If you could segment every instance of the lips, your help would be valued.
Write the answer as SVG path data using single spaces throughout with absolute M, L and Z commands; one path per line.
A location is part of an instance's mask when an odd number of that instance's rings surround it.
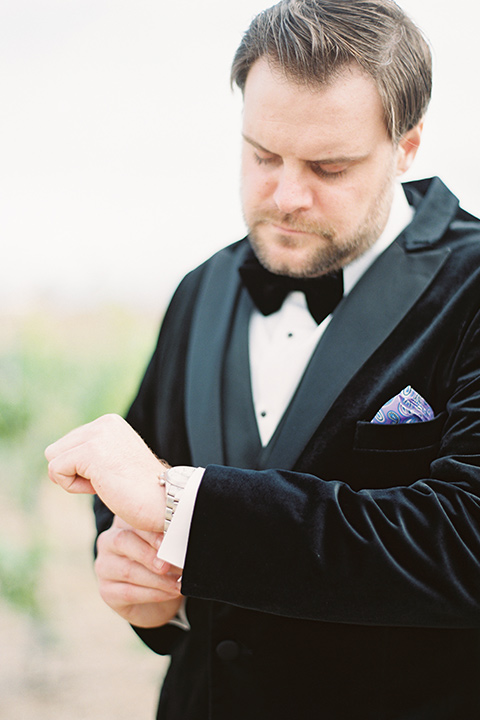
M 306 232 L 308 231 L 303 230 L 299 230 L 294 228 L 282 226 L 272 223 L 272 227 L 277 231 L 283 234 L 311 234 Z
M 279 235 L 295 237 L 294 236 L 310 235 L 328 240 L 333 237 L 333 233 L 321 228 L 318 223 L 310 222 L 306 220 L 284 217 L 281 218 L 261 215 L 250 226 L 252 230 L 262 226 L 269 228 Z M 290 220 L 294 222 L 291 224 Z

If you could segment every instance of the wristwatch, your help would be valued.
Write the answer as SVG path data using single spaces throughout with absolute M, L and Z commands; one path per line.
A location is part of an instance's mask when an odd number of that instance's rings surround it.
M 175 466 L 165 471 L 159 478 L 160 484 L 166 488 L 166 503 L 164 525 L 164 533 L 166 533 L 169 527 L 179 503 L 181 497 L 184 489 L 189 479 L 196 469 L 195 467 L 185 466 Z

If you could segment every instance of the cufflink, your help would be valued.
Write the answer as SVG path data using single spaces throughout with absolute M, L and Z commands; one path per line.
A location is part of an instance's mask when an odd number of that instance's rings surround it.
M 175 466 L 163 472 L 159 477 L 160 486 L 165 486 L 166 494 L 166 503 L 164 525 L 164 533 L 166 533 L 170 525 L 179 503 L 184 489 L 189 479 L 196 469 L 195 467 L 183 466 Z

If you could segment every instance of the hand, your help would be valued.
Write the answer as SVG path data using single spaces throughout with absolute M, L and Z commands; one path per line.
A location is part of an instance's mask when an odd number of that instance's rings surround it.
M 48 471 L 50 479 L 71 493 L 97 493 L 110 510 L 138 530 L 160 532 L 163 528 L 165 505 L 165 489 L 159 485 L 159 477 L 168 466 L 157 459 L 137 433 L 119 415 L 105 415 L 90 423 L 77 428 L 47 448 L 45 454 L 49 462 Z
M 147 628 L 160 626 L 170 621 L 179 610 L 182 600 L 179 579 L 182 571 L 166 563 L 159 570 L 159 560 L 155 566 L 157 550 L 161 542 L 162 534 L 137 531 L 118 517 L 115 517 L 112 527 L 99 535 L 97 545 L 98 552 L 95 567 L 101 597 L 114 611 L 134 626 Z

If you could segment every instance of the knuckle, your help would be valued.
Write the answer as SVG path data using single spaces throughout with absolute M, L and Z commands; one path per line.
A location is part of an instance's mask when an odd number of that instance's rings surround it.
M 108 539 L 107 534 L 109 532 L 108 530 L 103 532 L 98 535 L 97 540 L 97 552 L 100 552 L 104 550 Z
M 116 528 L 112 527 L 100 534 L 97 539 L 97 555 L 104 555 L 109 554 L 113 552 L 117 554 L 117 550 L 116 546 L 118 542 L 117 536 L 119 531 Z
M 111 542 L 111 546 L 114 551 L 120 551 L 121 547 L 123 544 L 122 532 L 124 532 L 120 530 L 117 530 L 110 538 Z
M 123 609 L 128 606 L 136 603 L 135 589 L 133 586 L 127 585 L 121 582 L 106 581 L 99 583 L 99 593 L 102 600 L 110 607 L 116 611 Z
M 129 583 L 134 579 L 134 567 L 135 563 L 130 560 L 125 560 L 122 564 L 120 572 L 120 577 L 124 582 Z
M 99 592 L 101 598 L 107 605 L 112 606 L 114 603 L 114 599 L 112 595 L 111 587 L 111 583 L 101 581 L 98 586 Z
M 118 592 L 120 601 L 124 605 L 128 605 L 135 604 L 137 601 L 136 595 L 136 591 L 135 587 L 129 584 L 122 583 Z
M 112 550 L 117 554 L 125 554 L 125 547 L 128 540 L 128 531 L 123 529 L 115 529 L 110 538 Z

